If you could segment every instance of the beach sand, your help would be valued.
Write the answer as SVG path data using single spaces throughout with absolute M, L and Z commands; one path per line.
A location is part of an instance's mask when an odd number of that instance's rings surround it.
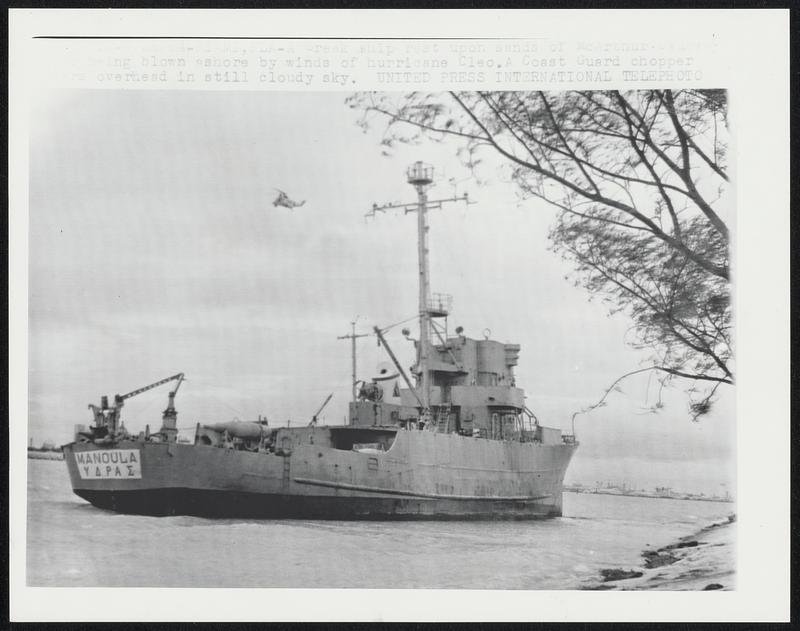
M 593 590 L 735 590 L 735 565 L 736 517 L 732 514 L 726 521 L 710 524 L 694 534 L 681 538 L 677 542 L 656 550 L 643 550 L 641 566 L 632 568 L 608 568 L 602 570 L 597 580 L 586 585 L 582 589 Z

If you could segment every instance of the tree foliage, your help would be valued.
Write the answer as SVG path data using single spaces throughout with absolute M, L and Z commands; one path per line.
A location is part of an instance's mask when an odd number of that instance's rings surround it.
M 633 321 L 631 344 L 652 350 L 652 366 L 668 378 L 686 377 L 702 388 L 703 398 L 691 404 L 694 418 L 707 412 L 717 385 L 733 383 L 730 290 L 729 229 L 723 209 L 729 176 L 727 170 L 728 137 L 726 92 L 720 90 L 649 90 L 645 91 L 489 92 L 407 93 L 403 94 L 357 93 L 348 99 L 350 106 L 360 111 L 361 126 L 384 125 L 383 147 L 389 151 L 395 143 L 415 143 L 425 139 L 454 141 L 465 164 L 475 166 L 486 149 L 500 154 L 511 167 L 511 179 L 523 196 L 539 198 L 559 209 L 550 237 L 554 249 L 574 264 L 576 282 L 607 301 L 613 311 L 624 311 Z

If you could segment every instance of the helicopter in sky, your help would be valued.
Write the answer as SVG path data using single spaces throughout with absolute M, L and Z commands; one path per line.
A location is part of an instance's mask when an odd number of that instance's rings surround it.
M 273 206 L 276 207 L 280 206 L 288 208 L 291 210 L 297 207 L 301 207 L 305 204 L 306 200 L 301 201 L 297 202 L 289 198 L 289 197 L 285 192 L 280 189 L 276 189 L 275 189 L 279 194 L 273 202 Z

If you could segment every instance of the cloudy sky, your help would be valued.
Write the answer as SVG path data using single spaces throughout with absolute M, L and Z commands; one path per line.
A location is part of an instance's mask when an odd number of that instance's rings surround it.
M 342 339 L 355 316 L 359 333 L 414 317 L 416 310 L 416 220 L 397 211 L 367 221 L 364 216 L 373 203 L 413 201 L 416 193 L 405 181 L 405 168 L 418 158 L 436 166 L 438 183 L 430 197 L 449 197 L 455 192 L 449 181 L 468 178 L 448 144 L 401 147 L 392 157 L 381 156 L 378 132 L 363 134 L 340 93 L 88 91 L 42 91 L 30 111 L 29 434 L 35 443 L 71 441 L 73 424 L 90 422 L 87 404 L 107 394 L 123 393 L 183 370 L 188 378 L 178 396 L 179 426 L 266 414 L 271 422 L 306 423 L 328 394 L 335 393 L 323 416 L 327 423 L 342 423 L 350 396 L 350 345 Z M 494 339 L 523 345 L 517 380 L 543 423 L 568 429 L 571 413 L 597 400 L 616 377 L 639 367 L 645 356 L 624 344 L 629 323 L 622 314 L 609 318 L 604 307 L 563 277 L 571 270 L 546 247 L 553 210 L 539 202 L 518 199 L 499 162 L 484 162 L 485 185 L 462 180 L 457 193 L 469 192 L 476 205 L 452 205 L 431 212 L 431 290 L 455 296 L 450 328 L 460 325 L 473 337 L 490 328 Z M 582 445 L 567 477 L 575 481 L 615 480 L 643 486 L 661 484 L 713 493 L 733 487 L 735 452 L 734 392 L 723 392 L 714 413 L 697 424 L 688 420 L 685 397 L 678 389 L 663 392 L 666 408 L 656 415 L 646 412 L 658 395 L 654 380 L 645 375 L 627 380 L 606 406 L 578 419 L 577 432 Z M 129 399 L 122 415 L 130 430 L 159 426 L 168 386 Z M 358 340 L 360 378 L 369 378 L 386 358 L 371 337 Z M 414 352 L 395 327 L 387 337 L 406 366 L 412 364 Z M 306 205 L 293 211 L 272 207 L 276 186 Z

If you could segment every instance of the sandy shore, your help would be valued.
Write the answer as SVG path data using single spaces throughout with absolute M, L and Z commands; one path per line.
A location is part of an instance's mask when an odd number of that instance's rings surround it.
M 601 570 L 598 580 L 583 587 L 588 590 L 730 590 L 735 589 L 735 556 L 736 522 L 735 515 L 731 515 L 727 520 L 708 525 L 693 535 L 683 537 L 674 543 L 656 550 L 643 550 L 641 566 L 632 568 L 608 568 Z

